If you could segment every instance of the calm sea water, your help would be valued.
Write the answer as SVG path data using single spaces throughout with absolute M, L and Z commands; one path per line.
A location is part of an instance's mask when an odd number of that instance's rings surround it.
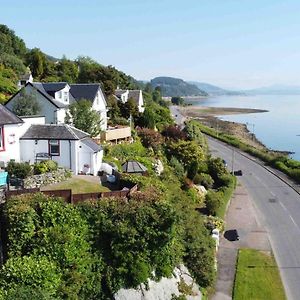
M 255 133 L 256 137 L 268 147 L 275 150 L 284 150 L 294 152 L 296 153 L 290 156 L 300 161 L 300 95 L 282 95 L 278 96 L 272 95 L 264 96 L 228 96 L 212 97 L 204 99 L 200 99 L 186 100 L 196 106 L 228 107 L 247 108 L 264 109 L 270 111 L 265 113 L 243 114 L 227 116 L 221 116 L 222 119 L 235 122 L 248 123 L 247 127 L 250 131 Z

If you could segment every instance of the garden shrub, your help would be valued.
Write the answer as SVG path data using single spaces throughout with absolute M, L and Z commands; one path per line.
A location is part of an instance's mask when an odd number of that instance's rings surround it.
M 56 171 L 58 168 L 58 163 L 52 160 L 46 160 L 34 164 L 34 173 L 37 174 L 44 174 L 44 173 Z
M 45 257 L 24 256 L 22 257 L 17 257 L 8 259 L 2 268 L 0 272 L 0 286 L 5 290 L 14 289 L 19 286 L 27 286 L 37 288 L 47 292 L 51 295 L 55 295 L 56 292 L 61 282 L 61 274 L 55 263 L 52 262 Z
M 163 138 L 161 134 L 158 132 L 152 129 L 146 128 L 142 128 L 138 130 L 138 134 L 144 147 L 148 148 L 150 147 L 156 152 L 159 150 L 163 142 Z
M 206 210 L 207 208 L 208 214 L 215 216 L 219 207 L 220 207 L 222 200 L 221 194 L 214 191 L 210 190 L 209 190 L 206 195 L 205 198 Z
M 201 174 L 196 174 L 196 175 L 193 180 L 195 184 L 199 184 L 203 185 L 206 189 L 211 189 L 213 187 L 214 183 L 214 181 L 210 175 L 205 173 L 199 173 Z
M 32 173 L 32 169 L 30 165 L 27 163 L 18 163 L 14 161 L 9 161 L 7 165 L 6 169 L 9 175 L 9 176 L 23 179 L 27 177 Z
M 175 174 L 177 175 L 179 179 L 182 179 L 184 175 L 185 171 L 184 172 L 184 167 L 173 155 L 170 160 L 170 165 L 174 170 Z

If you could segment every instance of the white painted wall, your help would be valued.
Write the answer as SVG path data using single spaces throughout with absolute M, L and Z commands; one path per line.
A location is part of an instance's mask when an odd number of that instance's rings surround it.
M 20 154 L 21 149 L 20 148 L 20 140 L 19 140 L 30 126 L 30 125 L 35 124 L 45 124 L 45 118 L 43 117 L 29 117 L 23 119 L 24 123 L 18 124 L 8 124 L 4 126 L 4 139 L 5 151 L 1 151 L 0 154 L 0 161 L 4 161 L 6 163 L 13 159 L 14 160 L 18 162 L 20 162 L 21 159 Z
M 66 109 L 64 108 L 60 108 L 62 109 L 57 109 L 56 112 L 56 124 L 63 124 L 65 123 Z
M 49 101 L 40 93 L 33 87 L 30 85 L 26 85 L 28 86 L 24 87 L 26 93 L 31 94 L 36 97 L 37 100 L 41 109 L 39 115 L 45 116 L 45 121 L 47 124 L 51 124 L 51 123 L 55 124 L 56 120 L 56 113 L 57 107 Z M 20 96 L 20 93 L 19 93 L 13 97 L 5 106 L 12 110 L 14 104 Z
M 70 86 L 67 84 L 64 88 L 56 92 L 55 91 L 54 98 L 57 100 L 66 105 L 69 105 L 70 101 L 70 95 L 69 90 L 70 92 Z
M 145 109 L 144 107 L 144 103 L 142 91 L 140 90 L 139 100 L 138 107 L 138 111 L 141 113 L 143 113 Z
M 38 153 L 48 153 L 49 151 L 49 145 L 48 140 L 20 140 L 21 158 L 22 161 L 26 161 L 30 163 L 31 164 L 35 163 L 36 155 Z M 70 148 L 71 150 L 70 144 L 68 140 L 60 140 L 60 155 L 58 156 L 52 156 L 52 160 L 56 161 L 60 167 L 61 166 L 69 169 L 73 166 L 70 163 Z M 71 141 L 71 144 L 75 142 Z M 75 171 L 77 170 L 72 170 Z
M 80 141 L 60 140 L 60 156 L 52 156 L 52 160 L 56 161 L 58 165 L 72 170 L 75 175 L 83 171 L 85 163 L 90 166 L 90 174 L 96 175 L 100 168 L 102 162 L 103 154 L 103 150 L 97 153 L 95 153 L 88 147 Z M 49 147 L 48 140 L 20 140 L 21 157 L 21 161 L 26 161 L 32 164 L 35 163 L 36 153 L 48 153 Z
M 92 105 L 92 109 L 93 109 L 99 113 L 101 119 L 101 123 L 100 126 L 102 131 L 106 131 L 107 127 L 107 106 L 106 101 L 104 95 L 100 89 L 99 89 L 95 98 Z

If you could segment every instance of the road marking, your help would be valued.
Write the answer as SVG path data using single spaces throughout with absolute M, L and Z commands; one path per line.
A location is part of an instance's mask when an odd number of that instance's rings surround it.
M 276 197 L 276 194 L 271 191 L 270 192 L 273 197 Z
M 299 229 L 298 225 L 297 224 L 291 215 L 289 215 L 290 218 L 296 227 Z
M 284 210 L 288 211 L 284 204 L 280 201 L 279 202 L 279 203 L 282 207 Z

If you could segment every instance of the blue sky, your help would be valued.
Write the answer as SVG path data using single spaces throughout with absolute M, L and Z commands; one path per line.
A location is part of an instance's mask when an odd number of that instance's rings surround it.
M 36 47 L 53 56 L 58 57 L 66 56 L 73 59 L 80 55 L 90 56 L 102 64 L 113 65 L 138 79 L 148 80 L 156 76 L 172 76 L 190 80 L 202 81 L 220 85 L 226 87 L 249 88 L 275 84 L 300 85 L 300 1 L 254 0 L 188 0 L 182 1 L 172 0 L 106 0 L 89 0 L 13 1 L 2 1 L 0 22 L 9 26 L 23 39 L 30 48 Z

